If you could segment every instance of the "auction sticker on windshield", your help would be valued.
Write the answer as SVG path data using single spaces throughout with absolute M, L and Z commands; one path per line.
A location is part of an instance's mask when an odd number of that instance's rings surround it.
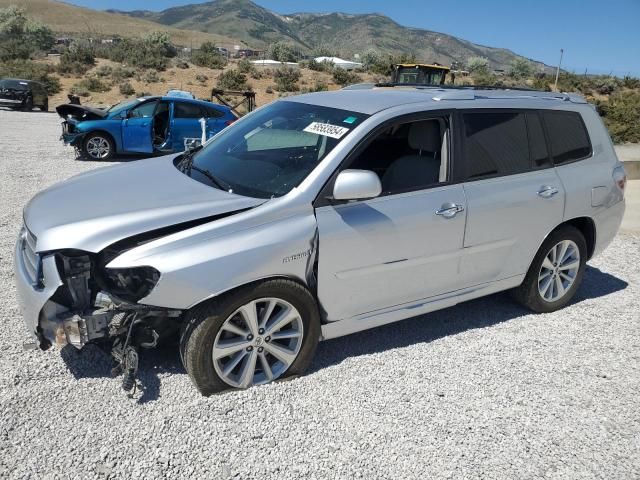
M 349 132 L 349 129 L 344 127 L 334 125 L 326 123 L 313 122 L 304 129 L 305 132 L 312 133 L 329 137 L 339 139 Z

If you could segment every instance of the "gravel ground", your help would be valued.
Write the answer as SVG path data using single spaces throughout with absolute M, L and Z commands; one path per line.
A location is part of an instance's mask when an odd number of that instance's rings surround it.
M 60 145 L 58 118 L 53 114 L 0 112 L 0 316 L 5 324 L 0 349 L 0 478 L 183 478 L 340 479 L 479 478 L 640 479 L 640 234 L 621 234 L 603 255 L 592 261 L 575 304 L 557 313 L 533 316 L 500 294 L 421 317 L 321 344 L 309 374 L 291 381 L 203 399 L 192 386 L 173 347 L 142 356 L 140 378 L 145 389 L 130 399 L 120 390 L 120 381 L 109 378 L 110 359 L 95 348 L 23 352 L 21 345 L 25 335 L 13 284 L 12 250 L 24 203 L 41 188 L 99 164 L 73 160 L 73 151 Z

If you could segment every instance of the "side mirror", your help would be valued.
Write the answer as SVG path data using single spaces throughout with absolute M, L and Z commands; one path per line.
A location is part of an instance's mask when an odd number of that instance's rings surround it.
M 377 174 L 368 170 L 363 170 L 349 169 L 341 172 L 336 179 L 333 190 L 333 197 L 337 200 L 350 200 L 374 198 L 380 195 L 382 191 L 381 183 Z

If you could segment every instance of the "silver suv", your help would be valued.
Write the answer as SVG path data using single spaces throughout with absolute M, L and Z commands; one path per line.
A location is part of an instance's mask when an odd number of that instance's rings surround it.
M 541 92 L 427 88 L 363 88 L 290 97 L 261 108 L 220 133 L 199 150 L 100 169 L 74 177 L 35 196 L 24 209 L 24 223 L 15 252 L 16 280 L 26 324 L 42 348 L 67 343 L 79 348 L 92 341 L 108 345 L 123 375 L 125 390 L 134 386 L 139 351 L 178 337 L 183 364 L 198 390 L 205 396 L 231 387 L 245 388 L 302 373 L 310 363 L 318 341 L 334 338 L 440 309 L 503 290 L 512 290 L 514 297 L 535 312 L 550 312 L 568 304 L 578 289 L 588 260 L 606 247 L 617 233 L 624 211 L 625 172 L 615 155 L 611 140 L 595 110 L 578 96 Z

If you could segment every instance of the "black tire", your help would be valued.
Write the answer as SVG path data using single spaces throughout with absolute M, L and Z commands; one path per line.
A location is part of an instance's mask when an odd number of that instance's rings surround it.
M 253 300 L 271 297 L 279 298 L 290 303 L 300 312 L 304 328 L 303 340 L 297 357 L 290 366 L 277 380 L 302 374 L 308 367 L 315 353 L 320 333 L 320 320 L 315 299 L 307 289 L 298 283 L 284 279 L 274 279 L 240 288 L 213 300 L 204 303 L 186 312 L 180 339 L 180 353 L 184 366 L 192 381 L 201 394 L 207 396 L 234 388 L 218 377 L 213 364 L 212 354 L 215 338 L 226 319 L 238 308 Z
M 41 111 L 47 112 L 49 108 L 48 101 L 48 97 L 44 102 L 42 106 L 41 107 Z
M 553 231 L 542 244 L 531 265 L 522 284 L 511 291 L 513 297 L 524 306 L 535 312 L 542 313 L 553 312 L 566 306 L 573 298 L 581 283 L 584 273 L 587 257 L 587 245 L 583 234 L 573 226 L 565 225 Z M 572 285 L 561 298 L 555 301 L 546 301 L 539 292 L 538 285 L 538 279 L 544 259 L 552 247 L 564 240 L 570 240 L 577 245 L 580 257 L 579 268 Z
M 92 160 L 109 160 L 114 157 L 115 151 L 115 145 L 113 141 L 109 135 L 101 132 L 95 132 L 87 135 L 84 139 L 82 146 L 82 152 L 85 157 Z M 103 156 L 95 156 L 89 152 L 89 149 L 92 141 L 97 141 L 106 142 L 106 145 L 108 145 L 108 152 Z
M 32 97 L 28 97 L 25 102 L 23 107 L 23 111 L 27 111 L 28 112 L 33 110 L 33 99 Z

